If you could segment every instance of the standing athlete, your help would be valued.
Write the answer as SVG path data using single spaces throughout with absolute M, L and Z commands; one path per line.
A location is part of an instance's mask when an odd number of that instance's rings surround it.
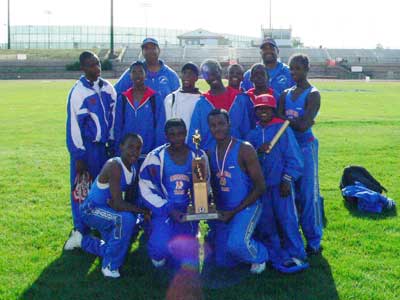
M 123 199 L 122 193 L 125 192 L 125 197 L 129 198 L 133 196 L 133 192 L 132 187 L 136 172 L 133 166 L 140 155 L 142 143 L 140 136 L 133 134 L 128 134 L 121 140 L 120 149 L 121 156 L 113 158 L 107 161 L 91 188 L 88 196 L 81 207 L 82 221 L 86 227 L 85 231 L 74 236 L 70 240 L 70 249 L 78 248 L 80 247 L 85 251 L 101 257 L 102 259 L 102 272 L 105 277 L 117 278 L 120 277 L 119 269 L 123 262 L 131 244 L 131 238 L 136 222 L 136 217 L 138 213 L 145 214 L 148 219 L 149 215 L 147 210 L 141 209 Z M 99 231 L 101 235 L 101 240 L 88 234 L 91 227 Z
M 182 87 L 181 89 L 170 94 L 166 97 L 164 101 L 166 117 L 166 121 L 172 118 L 181 118 L 185 121 L 186 128 L 190 128 L 190 124 L 192 116 L 195 106 L 199 99 L 201 95 L 200 91 L 196 86 L 196 82 L 198 81 L 199 73 L 199 68 L 196 64 L 189 62 L 184 65 L 181 70 L 181 75 Z
M 140 61 L 135 61 L 130 68 L 130 77 L 133 84 L 128 89 L 118 96 L 115 117 L 115 136 L 117 147 L 122 137 L 129 133 L 134 133 L 138 134 L 142 137 L 143 141 L 142 157 L 158 146 L 164 143 L 165 139 L 164 131 L 165 119 L 164 103 L 158 94 L 152 89 L 145 85 L 145 79 L 146 73 L 144 63 Z M 140 159 L 139 163 L 143 162 Z
M 289 62 L 291 73 L 296 85 L 284 92 L 280 98 L 279 113 L 280 117 L 290 120 L 290 125 L 294 132 L 295 136 L 303 154 L 304 164 L 304 168 L 302 176 L 296 183 L 296 201 L 298 205 L 300 217 L 300 223 L 307 242 L 307 246 L 306 250 L 309 255 L 317 254 L 322 250 L 321 245 L 321 240 L 323 232 L 323 207 L 320 195 L 318 173 L 318 141 L 311 130 L 320 107 L 321 100 L 319 91 L 308 82 L 307 77 L 309 69 L 309 60 L 307 56 L 299 54 L 292 56 Z
M 165 131 L 168 143 L 156 149 L 148 154 L 141 168 L 139 184 L 141 193 L 144 200 L 144 205 L 152 211 L 151 234 L 148 243 L 148 252 L 154 266 L 159 267 L 164 266 L 167 261 L 190 264 L 196 266 L 198 265 L 198 243 L 196 237 L 199 222 L 184 222 L 183 218 L 189 204 L 190 192 L 193 196 L 192 185 L 192 161 L 196 153 L 185 144 L 187 131 L 183 119 L 171 119 L 166 122 Z M 201 151 L 200 156 L 206 157 L 205 153 Z
M 251 264 L 251 273 L 262 273 L 265 269 L 268 256 L 266 247 L 261 242 L 257 241 L 252 237 L 262 211 L 262 206 L 260 199 L 266 188 L 260 165 L 255 150 L 249 143 L 236 139 L 230 135 L 230 124 L 229 115 L 225 110 L 217 109 L 210 112 L 208 122 L 211 132 L 217 143 L 215 147 L 209 150 L 209 154 L 211 173 L 211 183 L 216 201 L 217 209 L 220 215 L 220 220 L 213 223 L 211 227 L 215 232 L 210 235 L 216 237 L 212 243 L 215 247 L 215 256 L 216 264 L 225 267 L 231 267 L 240 262 Z
M 273 89 L 275 99 L 279 99 L 280 95 L 284 90 L 293 86 L 294 82 L 290 73 L 289 67 L 283 63 L 278 60 L 279 49 L 274 39 L 270 38 L 266 38 L 260 46 L 260 52 L 263 63 L 265 67 L 265 72 L 268 73 L 269 86 Z M 250 79 L 251 75 L 250 69 L 244 75 L 244 79 L 241 87 L 246 91 L 253 87 Z
M 267 247 L 273 267 L 284 273 L 294 273 L 308 268 L 303 240 L 300 233 L 293 189 L 293 184 L 301 175 L 303 164 L 302 154 L 291 129 L 287 128 L 274 147 L 270 151 L 270 142 L 282 126 L 284 120 L 275 117 L 276 101 L 272 95 L 266 94 L 257 96 L 254 106 L 259 122 L 256 128 L 249 132 L 247 139 L 257 150 L 264 176 L 267 190 L 263 198 L 263 209 L 258 228 Z
M 74 85 L 69 93 L 67 105 L 67 113 L 66 136 L 67 147 L 70 154 L 70 177 L 71 191 L 74 190 L 74 183 L 77 177 L 89 173 L 92 180 L 96 177 L 107 160 L 106 147 L 106 143 L 111 143 L 114 139 L 113 130 L 115 110 L 116 93 L 112 85 L 107 81 L 100 77 L 101 73 L 101 67 L 99 58 L 93 53 L 89 51 L 83 51 L 79 58 L 81 68 L 85 75 L 81 77 Z M 76 199 L 73 192 L 71 192 L 71 205 L 74 228 L 71 234 L 71 238 L 79 231 L 83 230 L 79 209 L 81 199 Z M 68 240 L 65 245 L 65 249 L 69 248 Z
M 273 95 L 273 90 L 269 86 L 268 74 L 265 70 L 264 64 L 258 63 L 252 66 L 250 70 L 250 79 L 254 86 L 254 88 L 250 88 L 246 93 L 249 97 L 248 106 L 249 117 L 252 129 L 255 127 L 257 120 L 254 110 L 255 101 L 256 97 L 260 95 L 267 94 Z
M 244 70 L 242 66 L 239 64 L 232 64 L 231 66 L 230 64 L 227 70 L 228 74 L 228 86 L 234 89 L 241 91 L 241 87 L 240 86 L 243 79 Z

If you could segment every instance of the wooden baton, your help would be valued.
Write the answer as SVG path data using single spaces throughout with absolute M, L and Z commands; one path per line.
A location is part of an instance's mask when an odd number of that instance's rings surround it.
M 266 152 L 268 154 L 270 153 L 272 149 L 278 141 L 279 139 L 288 127 L 290 124 L 289 120 L 286 120 L 278 131 L 273 138 L 270 143 L 270 147 L 269 148 Z

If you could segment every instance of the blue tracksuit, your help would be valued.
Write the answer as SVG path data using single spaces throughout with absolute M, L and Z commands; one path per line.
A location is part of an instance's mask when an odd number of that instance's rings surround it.
M 208 125 L 208 115 L 214 108 L 224 108 L 215 103 L 214 104 L 207 98 L 209 94 L 207 95 L 202 95 L 197 103 L 193 112 L 190 127 L 188 134 L 188 143 L 190 147 L 195 148 L 191 138 L 197 128 L 201 136 L 200 148 L 207 150 L 214 148 L 216 144 L 215 139 L 213 138 Z M 240 139 L 244 139 L 249 131 L 251 126 L 247 109 L 249 100 L 247 95 L 238 91 L 233 92 L 233 89 L 228 87 L 225 93 L 234 97 L 233 101 L 228 111 L 230 117 L 231 127 L 231 135 Z M 222 99 L 224 95 L 220 95 Z
M 311 128 L 304 132 L 293 131 L 303 154 L 304 164 L 304 170 L 301 178 L 296 183 L 296 201 L 298 205 L 301 226 L 309 247 L 315 249 L 319 249 L 323 231 L 323 208 L 319 190 L 318 169 L 318 141 L 313 134 Z M 306 90 L 293 102 L 292 95 L 294 88 L 288 90 L 285 101 L 285 114 L 288 119 L 295 119 L 304 115 L 307 98 L 310 92 L 316 90 L 313 86 Z
M 180 87 L 180 83 L 179 78 L 175 71 L 166 65 L 160 60 L 159 62 L 161 66 L 160 70 L 155 73 L 148 71 L 147 68 L 146 61 L 145 64 L 146 74 L 145 85 L 149 87 L 155 91 L 159 94 L 161 100 L 163 101 L 167 95 L 175 91 Z M 118 95 L 122 93 L 133 86 L 131 78 L 129 69 L 127 69 L 121 76 L 115 86 Z
M 259 159 L 263 172 L 267 187 L 267 191 L 263 198 L 263 211 L 258 228 L 261 233 L 269 252 L 271 261 L 276 264 L 291 257 L 302 259 L 306 257 L 302 238 L 299 229 L 294 193 L 285 198 L 280 197 L 280 183 L 285 180 L 291 183 L 298 179 L 301 175 L 303 167 L 303 161 L 302 154 L 292 131 L 289 127 L 281 137 L 269 154 L 263 153 L 259 153 Z M 247 139 L 257 150 L 263 143 L 270 143 L 272 139 L 278 131 L 282 125 L 283 120 L 274 117 L 271 122 L 264 127 L 259 125 L 249 133 Z M 281 248 L 281 239 L 283 243 Z
M 116 93 L 112 85 L 107 81 L 101 78 L 93 86 L 83 75 L 73 86 L 68 96 L 67 107 L 66 140 L 68 150 L 70 154 L 70 182 L 72 191 L 76 174 L 75 167 L 76 160 L 84 160 L 88 168 L 91 178 L 96 178 L 107 158 L 105 144 L 109 141 L 114 139 L 113 129 L 114 124 Z M 79 203 L 75 203 L 71 193 L 71 203 L 73 220 L 75 229 L 81 230 L 82 226 L 80 218 L 79 207 Z
M 163 102 L 158 94 L 153 90 L 147 87 L 145 92 L 143 98 L 138 101 L 134 101 L 132 94 L 134 88 L 129 88 L 120 95 L 118 97 L 115 116 L 115 130 L 114 128 L 117 151 L 119 154 L 119 143 L 124 136 L 128 133 L 135 133 L 140 135 L 143 140 L 142 154 L 146 154 L 158 146 L 164 143 L 165 139 L 164 129 L 165 121 L 165 108 Z
M 178 223 L 169 217 L 169 212 L 173 209 L 185 212 L 189 203 L 188 191 L 192 192 L 192 161 L 195 155 L 195 151 L 190 151 L 186 161 L 184 165 L 178 165 L 174 162 L 166 149 L 170 144 L 166 144 L 157 148 L 148 154 L 141 167 L 139 184 L 140 190 L 144 205 L 152 211 L 151 234 L 148 243 L 149 256 L 155 260 L 159 260 L 171 257 L 177 261 L 196 264 L 198 263 L 198 245 L 196 237 L 198 226 L 198 222 L 192 222 Z M 205 153 L 201 151 L 200 155 L 206 157 Z
M 261 263 L 266 261 L 268 257 L 267 250 L 263 244 L 253 239 L 253 234 L 256 227 L 262 211 L 262 204 L 257 201 L 238 213 L 227 223 L 219 221 L 210 222 L 212 230 L 216 230 L 210 235 L 215 237 L 215 256 L 216 264 L 222 266 L 229 267 L 234 265 L 238 262 L 253 263 Z M 217 210 L 231 210 L 237 207 L 246 197 L 250 192 L 252 188 L 252 182 L 249 176 L 245 172 L 241 170 L 238 159 L 240 148 L 243 142 L 239 140 L 236 140 L 227 154 L 223 174 L 221 177 L 222 162 L 217 163 L 215 146 L 210 152 L 210 165 L 212 177 L 212 186 L 214 187 Z
M 87 226 L 82 241 L 82 249 L 90 253 L 94 254 L 103 258 L 102 263 L 102 268 L 109 266 L 111 270 L 115 270 L 119 268 L 123 262 L 130 245 L 131 238 L 136 221 L 136 217 L 133 213 L 126 211 L 117 211 L 111 208 L 107 203 L 108 199 L 111 199 L 111 194 L 109 184 L 98 183 L 98 177 L 92 186 L 88 196 L 81 207 L 82 222 Z M 115 160 L 121 165 L 121 177 L 120 184 L 122 192 L 126 192 L 129 187 L 133 182 L 136 173 L 133 167 L 129 171 L 124 164 L 119 156 L 112 159 Z M 89 228 L 94 228 L 100 232 L 102 240 L 87 234 Z
M 381 213 L 385 209 L 389 209 L 394 208 L 396 204 L 394 200 L 385 196 L 366 187 L 361 183 L 357 181 L 354 185 L 347 186 L 342 189 L 342 195 L 346 197 L 353 197 L 357 198 L 357 204 L 358 210 L 366 212 L 377 213 Z
M 265 69 L 269 77 L 269 82 L 268 86 L 269 86 L 273 89 L 275 98 L 278 102 L 283 91 L 291 87 L 295 84 L 290 73 L 289 67 L 285 64 L 279 61 L 278 60 L 277 66 L 272 70 Z M 253 84 L 250 79 L 251 75 L 251 71 L 249 70 L 244 73 L 244 78 L 241 84 L 241 88 L 242 88 L 246 91 L 253 87 Z

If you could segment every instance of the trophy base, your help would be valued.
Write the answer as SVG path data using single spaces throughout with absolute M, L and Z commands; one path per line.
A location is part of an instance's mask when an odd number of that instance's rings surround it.
M 183 221 L 188 222 L 192 221 L 209 220 L 219 219 L 219 214 L 216 212 L 213 213 L 204 213 L 192 214 L 188 214 L 183 217 Z

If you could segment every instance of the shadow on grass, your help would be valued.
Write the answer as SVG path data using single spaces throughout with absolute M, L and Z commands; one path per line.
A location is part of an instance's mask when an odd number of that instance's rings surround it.
M 105 279 L 101 273 L 101 265 L 98 258 L 79 250 L 64 252 L 44 270 L 34 283 L 24 291 L 20 298 L 25 299 L 133 299 L 137 300 L 146 299 L 234 299 L 338 299 L 338 295 L 329 264 L 322 256 L 313 257 L 310 261 L 311 268 L 303 273 L 292 275 L 283 275 L 269 268 L 261 275 L 250 275 L 248 266 L 243 266 L 227 271 L 218 272 L 206 278 L 193 269 L 182 269 L 174 274 L 166 270 L 155 270 L 147 256 L 145 244 L 141 235 L 140 241 L 135 242 L 121 271 L 122 276 L 119 280 Z
M 363 219 L 368 219 L 377 220 L 395 217 L 397 216 L 397 207 L 392 208 L 394 209 L 387 210 L 383 210 L 383 212 L 379 214 L 380 213 L 371 213 L 360 211 L 358 210 L 356 202 L 353 203 L 343 200 L 343 203 L 345 207 L 349 212 L 352 216 Z
M 248 272 L 250 266 L 247 266 L 247 273 L 232 271 L 226 272 L 223 276 L 229 276 L 230 283 L 235 281 L 231 278 L 241 279 L 241 282 L 236 282 L 235 284 L 219 288 L 215 284 L 209 288 L 205 290 L 206 295 L 206 299 L 236 299 L 240 300 L 253 299 L 295 299 L 308 300 L 317 299 L 332 300 L 339 299 L 338 294 L 329 263 L 323 256 L 317 256 L 310 259 L 311 268 L 299 274 L 284 275 L 272 269 L 268 269 L 260 275 L 253 275 Z
M 101 266 L 100 259 L 92 255 L 79 250 L 65 251 L 44 270 L 32 285 L 25 290 L 19 299 L 78 299 L 133 299 L 137 300 L 144 299 L 164 299 L 170 279 L 169 274 L 155 271 L 147 256 L 142 237 L 140 240 L 135 242 L 123 266 L 120 271 L 121 275 L 121 279 L 108 279 L 104 278 L 101 272 Z

